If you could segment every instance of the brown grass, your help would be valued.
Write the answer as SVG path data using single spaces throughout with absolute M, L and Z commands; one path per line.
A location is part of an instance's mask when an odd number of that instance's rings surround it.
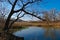
M 16 27 L 16 26 L 20 27 L 18 26 L 26 26 L 24 27 L 28 26 L 26 27 L 31 26 L 40 26 L 43 27 L 41 26 L 48 27 L 46 26 L 53 27 L 59 27 L 60 26 L 60 22 L 49 22 L 51 23 L 43 22 L 16 22 L 12 25 Z
M 47 26 L 51 27 L 55 27 L 60 28 L 60 22 L 48 22 L 50 23 L 43 21 L 45 22 L 15 22 L 13 25 L 13 27 L 17 27 L 16 28 L 21 26 L 24 27 L 34 26 L 45 27 L 49 27 Z M 4 23 L 0 23 L 0 28 L 3 28 L 4 27 Z

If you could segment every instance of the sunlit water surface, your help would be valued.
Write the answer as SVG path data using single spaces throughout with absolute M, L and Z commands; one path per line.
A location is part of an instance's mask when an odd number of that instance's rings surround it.
M 52 40 L 52 37 L 50 36 L 46 37 L 45 34 L 47 30 L 45 28 L 39 27 L 28 27 L 30 28 L 20 30 L 16 32 L 13 33 L 15 36 L 24 37 L 24 40 Z M 60 30 L 58 29 L 55 30 L 51 29 L 54 34 L 55 38 L 55 40 L 60 40 Z M 49 32 L 48 30 L 49 34 L 51 33 Z

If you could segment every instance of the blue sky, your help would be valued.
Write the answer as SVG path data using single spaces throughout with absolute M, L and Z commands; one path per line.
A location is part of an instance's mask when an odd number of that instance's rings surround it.
M 33 9 L 37 11 L 41 11 L 48 10 L 55 9 L 59 11 L 60 11 L 60 0 L 43 0 L 42 2 L 37 5 L 38 4 L 34 4 L 33 6 L 26 8 L 31 11 Z M 27 15 L 25 16 L 21 19 L 27 20 L 31 20 L 31 18 L 37 20 L 38 19 L 33 17 L 33 18 L 31 16 Z M 9 9 L 10 10 L 11 9 L 11 5 L 7 3 L 3 3 L 3 6 Z M 17 6 L 17 8 L 18 8 L 18 7 Z
M 46 4 L 42 5 L 43 8 L 49 10 L 54 8 L 58 10 L 60 10 L 60 0 L 48 0 Z

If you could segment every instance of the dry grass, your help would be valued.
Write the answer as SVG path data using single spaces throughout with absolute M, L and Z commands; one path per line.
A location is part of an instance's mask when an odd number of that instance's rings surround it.
M 51 27 L 55 27 L 60 28 L 60 22 L 50 22 L 48 23 L 44 21 L 45 22 L 15 22 L 13 25 L 14 28 L 17 28 L 22 26 L 23 27 L 35 26 L 44 27 L 49 27 L 47 26 Z M 4 23 L 0 23 L 0 28 L 3 28 L 4 27 Z
M 51 27 L 55 27 L 60 28 L 60 22 L 49 22 L 51 23 L 43 22 L 15 22 L 13 25 L 14 27 L 19 26 L 17 27 L 24 26 L 22 27 L 26 26 L 25 27 L 31 26 L 35 26 L 44 27 L 49 27 L 47 26 Z

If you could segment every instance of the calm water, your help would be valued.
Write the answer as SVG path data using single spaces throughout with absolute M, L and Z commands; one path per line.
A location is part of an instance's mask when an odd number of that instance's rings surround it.
M 59 29 L 55 29 L 55 30 L 52 28 L 48 30 L 49 29 L 45 30 L 47 29 L 40 27 L 29 27 L 29 28 L 18 31 L 13 33 L 15 35 L 20 37 L 24 37 L 24 40 L 51 40 L 55 39 L 56 40 L 60 40 L 60 30 Z M 55 36 L 50 36 L 53 35 Z M 46 35 L 47 35 L 47 36 L 46 37 Z M 54 37 L 55 37 L 55 38 L 54 39 Z

